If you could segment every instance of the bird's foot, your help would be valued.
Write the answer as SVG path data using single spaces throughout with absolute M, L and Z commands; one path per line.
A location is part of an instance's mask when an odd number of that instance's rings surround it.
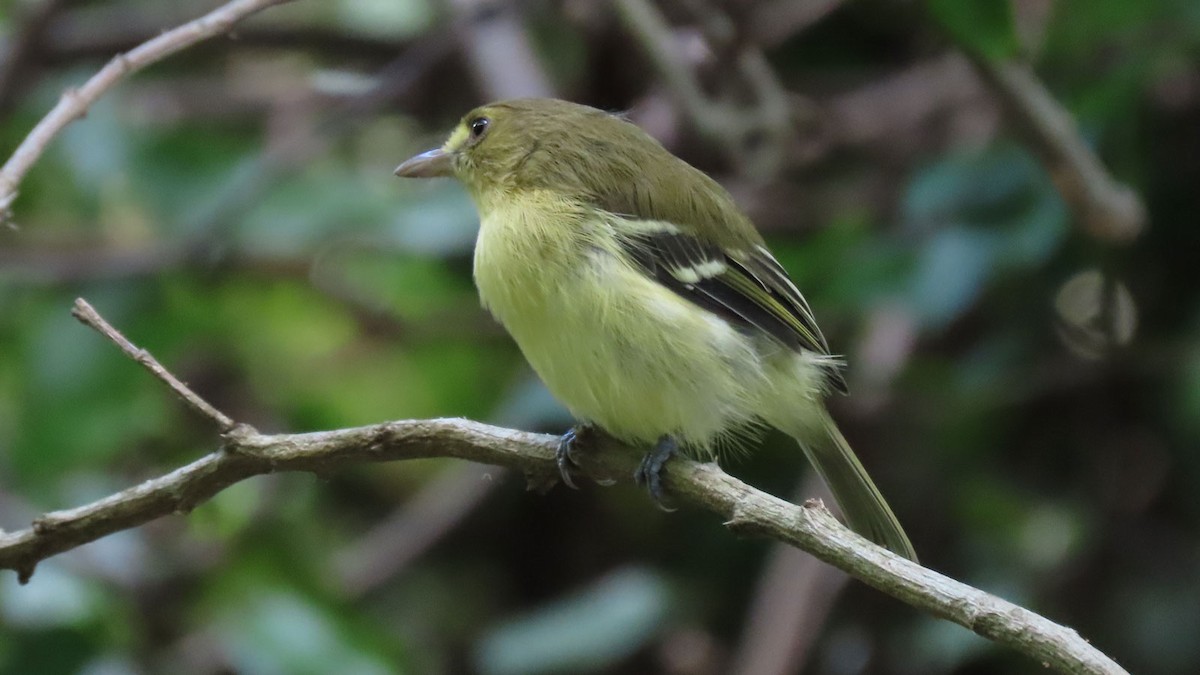
M 565 432 L 560 439 L 556 454 L 556 462 L 562 482 L 567 486 L 573 489 L 578 489 L 571 474 L 580 465 L 571 457 L 572 453 L 591 431 L 591 427 L 586 424 L 579 424 Z
M 640 485 L 645 485 L 656 504 L 665 511 L 671 511 L 676 510 L 665 502 L 661 475 L 666 462 L 677 453 L 678 447 L 674 438 L 668 435 L 664 435 L 658 441 L 652 450 L 645 455 L 634 474 L 635 482 Z

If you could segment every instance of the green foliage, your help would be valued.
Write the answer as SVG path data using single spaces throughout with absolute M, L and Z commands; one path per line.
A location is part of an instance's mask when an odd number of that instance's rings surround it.
M 69 318 L 72 299 L 81 296 L 224 412 L 266 431 L 307 431 L 395 419 L 462 415 L 531 430 L 562 431 L 571 421 L 475 299 L 470 258 L 477 225 L 472 204 L 452 181 L 413 186 L 390 175 L 398 161 L 428 146 L 492 88 L 458 51 L 458 31 L 512 25 L 529 32 L 535 61 L 571 99 L 623 110 L 735 190 L 811 304 L 835 351 L 847 356 L 852 397 L 833 399 L 833 410 L 909 532 L 924 563 L 1070 624 L 1134 672 L 1187 672 L 1197 657 L 1200 585 L 1195 533 L 1200 522 L 1200 276 L 1196 273 L 1200 99 L 1195 92 L 1200 13 L 1193 0 L 1058 2 L 1044 24 L 1012 12 L 1012 2 L 932 0 L 902 21 L 893 3 L 848 3 L 806 29 L 770 42 L 765 53 L 789 95 L 813 97 L 820 129 L 799 124 L 787 169 L 765 186 L 748 184 L 712 140 L 697 136 L 641 52 L 600 3 L 516 3 L 500 12 L 449 25 L 439 2 L 340 2 L 281 6 L 228 38 L 185 52 L 120 84 L 56 141 L 20 187 L 15 230 L 0 227 L 0 528 L 18 530 L 44 510 L 77 506 L 178 467 L 218 448 L 216 432 L 110 344 Z M 633 487 L 528 494 L 522 477 L 491 469 L 464 479 L 457 461 L 362 466 L 334 475 L 272 475 L 236 485 L 205 505 L 45 561 L 26 587 L 0 574 L 0 673 L 723 673 L 742 644 L 770 547 L 733 537 L 705 514 L 659 512 Z M 1037 156 L 954 79 L 928 80 L 948 38 L 990 60 L 1027 57 L 1114 173 L 1144 196 L 1153 218 L 1145 235 L 1125 248 L 1102 246 L 1079 229 Z M 1027 673 L 1040 667 L 853 583 L 817 628 L 807 662 L 815 673 Z M 136 2 L 62 4 L 10 110 L 0 109 L 0 145 L 11 150 L 60 95 L 98 69 L 126 32 L 153 23 L 151 34 L 209 6 Z M 1140 317 L 1131 344 L 1084 358 L 1063 338 L 1054 300 L 1065 282 L 1089 270 L 1124 283 Z M 769 434 L 759 451 L 726 462 L 732 473 L 778 494 L 793 495 L 805 463 L 792 444 Z M 708 89 L 740 102 L 751 88 L 722 49 L 706 50 L 680 8 L 681 48 Z M 874 137 L 857 116 L 825 114 L 848 100 L 881 102 L 862 117 L 889 130 Z M 0 5 L 0 32 L 19 30 L 29 2 Z M 928 107 L 924 119 L 908 124 L 909 100 Z M 345 99 L 380 83 L 380 99 Z

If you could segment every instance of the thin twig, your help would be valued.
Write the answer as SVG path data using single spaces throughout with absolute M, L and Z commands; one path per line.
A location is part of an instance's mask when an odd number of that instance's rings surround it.
M 147 351 L 136 346 L 102 317 L 98 313 L 85 299 L 77 298 L 71 313 L 76 319 L 97 331 L 119 347 L 122 352 L 148 370 L 158 379 L 163 382 L 192 409 L 215 422 L 222 433 L 228 433 L 238 426 L 236 422 L 210 404 L 194 392 L 165 368 Z
M 22 583 L 27 582 L 40 560 L 169 514 L 186 513 L 230 485 L 256 475 L 282 471 L 308 471 L 323 475 L 353 464 L 434 457 L 450 457 L 523 470 L 532 485 L 545 485 L 555 480 L 557 437 L 511 430 L 460 419 L 398 421 L 364 427 L 303 434 L 263 435 L 243 425 L 226 434 L 223 448 L 173 472 L 75 509 L 49 513 L 35 520 L 30 529 L 0 535 L 0 568 L 16 570 Z M 875 545 L 840 524 L 817 499 L 798 506 L 762 492 L 725 473 L 716 464 L 703 464 L 678 458 L 670 463 L 663 482 L 679 502 L 714 512 L 736 533 L 765 536 L 798 547 L 860 580 L 911 605 L 961 625 L 986 638 L 1008 646 L 1062 672 L 1119 675 L 1127 672 L 1073 631 L 1028 610 L 934 572 Z M 575 456 L 583 473 L 599 481 L 631 476 L 639 460 L 636 450 L 596 436 L 593 442 Z M 144 351 L 122 345 L 123 351 L 145 366 Z
M 292 0 L 234 0 L 205 15 L 166 32 L 111 60 L 98 72 L 79 88 L 65 91 L 57 104 L 32 130 L 0 170 L 0 221 L 6 221 L 11 215 L 11 206 L 17 195 L 17 189 L 26 174 L 43 153 L 50 142 L 71 122 L 84 116 L 91 105 L 102 95 L 119 81 L 145 67 L 205 39 L 226 33 L 239 21 L 262 10 Z

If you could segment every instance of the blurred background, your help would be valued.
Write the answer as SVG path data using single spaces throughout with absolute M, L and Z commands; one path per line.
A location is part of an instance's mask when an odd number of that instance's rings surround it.
M 478 307 L 470 276 L 476 213 L 456 183 L 397 181 L 390 172 L 403 158 L 434 146 L 467 109 L 492 99 L 548 94 L 627 113 L 675 152 L 720 179 L 754 218 L 815 309 L 834 350 L 847 355 L 852 396 L 832 401 L 835 415 L 910 533 L 924 564 L 1072 626 L 1134 673 L 1188 673 L 1200 668 L 1200 227 L 1200 5 L 1191 0 L 840 1 L 312 0 L 281 5 L 121 83 L 56 140 L 22 185 L 13 228 L 0 228 L 0 528 L 21 529 L 42 511 L 83 504 L 214 451 L 216 432 L 111 345 L 70 318 L 71 300 L 80 295 L 220 409 L 267 432 L 318 430 L 406 418 L 458 416 L 558 434 L 572 422 L 539 385 L 513 344 Z M 633 486 L 527 493 L 522 476 L 460 462 L 432 460 L 250 479 L 199 507 L 45 561 L 27 586 L 0 573 L 0 673 L 666 673 L 674 675 L 820 673 L 1029 673 L 1042 666 L 845 578 L 805 554 L 730 535 L 708 512 L 663 513 Z M 6 156 L 68 87 L 79 85 L 113 55 L 218 6 L 210 0 L 10 0 L 0 3 L 0 146 Z M 1021 95 L 1047 90 L 1079 123 L 1057 139 L 1093 149 L 1107 168 L 1091 201 L 1081 198 L 1048 140 L 1022 122 Z M 771 493 L 799 500 L 820 492 L 790 440 L 770 435 L 759 452 L 725 463 L 730 472 Z

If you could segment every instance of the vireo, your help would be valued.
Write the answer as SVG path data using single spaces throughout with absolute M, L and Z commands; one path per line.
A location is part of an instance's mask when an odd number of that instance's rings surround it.
M 442 147 L 405 160 L 395 171 L 405 177 L 453 176 L 463 183 L 478 209 L 481 222 L 474 258 L 474 275 L 482 303 L 503 324 L 551 392 L 582 422 L 594 424 L 619 439 L 651 449 L 636 475 L 661 500 L 660 469 L 676 450 L 708 460 L 769 424 L 794 437 L 832 491 L 853 530 L 914 561 L 915 553 L 902 527 L 827 412 L 822 399 L 832 390 L 846 392 L 840 359 L 832 355 L 809 306 L 749 220 L 718 183 L 675 156 L 631 122 L 596 109 L 559 100 L 531 99 L 493 103 L 468 112 Z M 565 482 L 570 484 L 572 430 L 564 436 L 557 459 Z

